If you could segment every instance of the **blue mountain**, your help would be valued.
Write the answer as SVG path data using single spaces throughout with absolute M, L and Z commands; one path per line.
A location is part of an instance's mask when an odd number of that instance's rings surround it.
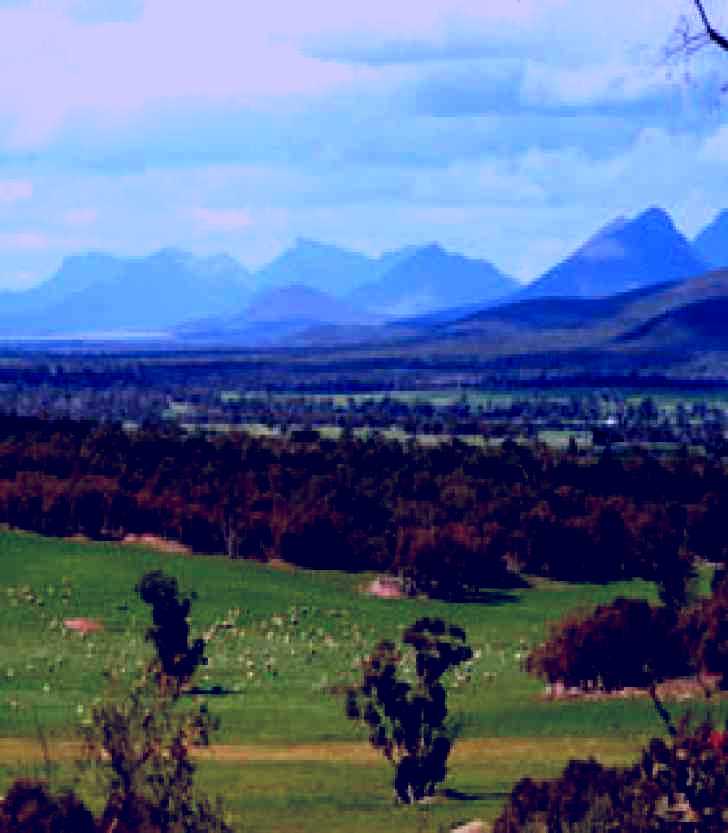
M 271 289 L 289 286 L 304 285 L 316 290 L 336 296 L 344 296 L 376 274 L 377 261 L 363 254 L 303 238 L 299 238 L 294 245 L 257 272 L 256 276 L 260 289 Z
M 24 292 L 0 294 L 0 330 L 5 334 L 87 333 L 120 330 L 156 330 L 165 329 L 190 318 L 216 314 L 239 308 L 253 296 L 252 277 L 237 261 L 226 255 L 199 257 L 174 249 L 165 249 L 146 257 L 122 258 L 96 253 L 67 258 L 54 276 L 40 286 Z
M 551 269 L 519 293 L 518 298 L 553 297 L 602 297 L 663 282 L 685 279 L 699 274 L 708 268 L 706 263 L 683 235 L 677 230 L 668 214 L 660 208 L 652 207 L 631 220 L 619 218 L 604 227 L 569 257 Z
M 377 313 L 400 317 L 411 316 L 464 305 L 485 304 L 501 299 L 513 293 L 519 285 L 487 261 L 467 258 L 461 255 L 448 252 L 436 243 L 418 248 L 410 248 L 387 256 L 390 260 L 379 278 L 358 288 L 349 297 L 350 301 Z
M 718 268 L 728 267 L 728 210 L 723 210 L 712 222 L 697 235 L 693 242 L 693 246 L 698 253 L 711 267 Z

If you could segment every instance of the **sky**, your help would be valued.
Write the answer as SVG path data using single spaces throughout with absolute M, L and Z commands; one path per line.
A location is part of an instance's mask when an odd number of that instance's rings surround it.
M 707 48 L 686 65 L 665 60 L 665 50 L 682 15 L 695 22 L 690 0 L 369 0 L 359 3 L 319 0 L 0 0 L 0 288 L 23 289 L 50 277 L 65 256 L 93 249 L 138 256 L 170 245 L 203 254 L 227 251 L 255 270 L 302 236 L 373 254 L 437 240 L 448 249 L 483 258 L 522 281 L 534 279 L 616 215 L 632 215 L 656 203 L 670 212 L 681 230 L 692 236 L 728 204 L 728 101 L 719 88 L 728 78 L 728 54 Z M 706 0 L 717 24 L 728 23 L 725 0 Z

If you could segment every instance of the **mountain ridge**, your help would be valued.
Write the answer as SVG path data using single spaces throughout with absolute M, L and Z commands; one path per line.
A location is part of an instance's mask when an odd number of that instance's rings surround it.
M 678 231 L 669 215 L 663 210 L 654 206 L 642 212 L 630 221 L 619 217 L 600 229 L 571 254 L 522 290 L 518 296 L 523 299 L 539 297 L 600 297 L 665 281 L 685 279 L 702 273 L 710 267 L 696 253 L 687 239 Z

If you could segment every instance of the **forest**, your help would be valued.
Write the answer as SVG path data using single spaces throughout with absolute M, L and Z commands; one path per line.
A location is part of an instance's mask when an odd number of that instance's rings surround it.
M 728 508 L 728 467 L 722 456 L 686 454 L 660 458 L 643 447 L 617 456 L 607 447 L 599 454 L 521 445 L 507 439 L 499 448 L 474 447 L 456 439 L 431 447 L 373 437 L 322 439 L 314 433 L 291 438 L 262 438 L 234 432 L 220 437 L 193 436 L 171 425 L 128 432 L 117 424 L 7 416 L 0 418 L 0 522 L 52 536 L 82 535 L 96 539 L 120 540 L 129 534 L 150 533 L 177 541 L 195 551 L 262 560 L 280 559 L 306 568 L 391 571 L 405 578 L 412 589 L 447 598 L 517 582 L 521 573 L 574 581 L 607 581 L 637 577 L 658 581 L 668 595 L 691 573 L 694 561 L 725 562 L 728 556 L 722 521 Z

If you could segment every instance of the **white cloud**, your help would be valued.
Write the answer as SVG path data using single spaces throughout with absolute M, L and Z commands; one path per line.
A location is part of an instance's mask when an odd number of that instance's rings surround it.
M 29 231 L 17 231 L 13 232 L 4 232 L 0 233 L 0 250 L 6 251 L 23 250 L 43 250 L 49 247 L 50 242 L 47 236 L 41 232 Z
M 723 125 L 705 139 L 700 150 L 700 155 L 702 159 L 710 163 L 728 163 L 728 125 Z
M 363 86 L 394 90 L 398 76 L 390 70 L 312 57 L 306 53 L 312 38 L 378 40 L 436 45 L 481 42 L 498 50 L 505 45 L 515 59 L 528 59 L 536 51 L 558 66 L 570 60 L 577 69 L 529 78 L 526 92 L 539 97 L 545 87 L 547 94 L 580 101 L 600 90 L 638 96 L 642 85 L 628 72 L 615 80 L 613 67 L 601 68 L 606 53 L 622 54 L 643 39 L 657 52 L 678 11 L 673 0 L 650 0 L 650 4 L 636 4 L 631 0 L 613 0 L 608 5 L 569 0 L 371 0 L 367 3 L 342 3 L 338 0 L 271 0 L 256 5 L 233 0 L 147 0 L 139 16 L 113 21 L 100 18 L 82 22 L 72 16 L 75 4 L 69 0 L 36 0 L 24 6 L 0 7 L 0 125 L 4 125 L 4 144 L 11 149 L 43 148 L 69 122 L 113 131 L 138 115 L 176 106 L 194 110 L 214 105 L 229 107 L 273 107 L 283 98 L 286 109 L 301 108 L 309 97 L 356 91 Z
M 0 180 L 0 203 L 11 204 L 23 200 L 29 199 L 33 193 L 33 186 L 31 182 L 24 180 L 16 180 Z
M 158 0 L 148 4 L 139 20 L 110 23 L 78 23 L 50 4 L 38 2 L 28 7 L 0 9 L 0 66 L 0 120 L 11 122 L 5 143 L 13 149 L 43 147 L 70 118 L 95 120 L 112 129 L 147 108 L 183 101 L 190 107 L 218 103 L 239 106 L 266 103 L 270 98 L 321 94 L 370 75 L 371 70 L 343 66 L 306 57 L 292 44 L 274 36 L 270 19 L 259 21 L 246 4 L 227 2 L 208 4 L 194 2 Z
M 98 212 L 92 208 L 79 208 L 65 212 L 63 216 L 63 222 L 67 225 L 74 227 L 82 227 L 92 225 L 98 220 Z
M 249 227 L 252 223 L 252 218 L 249 212 L 243 209 L 212 209 L 201 207 L 192 209 L 191 214 L 194 220 L 203 227 L 211 231 L 232 232 Z
M 527 61 L 522 81 L 521 92 L 525 101 L 530 104 L 555 104 L 581 106 L 596 103 L 612 103 L 638 100 L 646 95 L 666 88 L 668 83 L 664 69 L 641 66 L 625 61 L 574 67 L 558 67 L 541 62 Z
M 22 291 L 30 288 L 44 278 L 43 275 L 29 270 L 20 269 L 22 270 L 11 271 L 3 274 L 3 281 L 2 288 L 17 291 Z

